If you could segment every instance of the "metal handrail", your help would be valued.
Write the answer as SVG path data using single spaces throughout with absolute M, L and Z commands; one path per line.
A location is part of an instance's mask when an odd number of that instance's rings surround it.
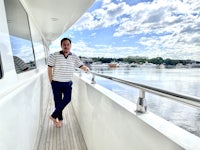
M 91 71 L 89 72 L 93 75 L 92 80 L 91 84 L 92 83 L 93 84 L 97 83 L 95 81 L 95 75 L 98 76 L 114 81 L 125 84 L 138 89 L 140 90 L 140 92 L 137 104 L 137 111 L 143 113 L 147 111 L 147 109 L 145 97 L 145 92 L 147 92 L 164 97 L 172 99 L 176 101 L 181 102 L 188 105 L 196 107 L 199 109 L 200 109 L 200 98 L 195 96 L 181 94 L 176 92 L 173 92 L 150 86 L 142 84 L 129 81 L 125 80 L 110 76 L 101 74 Z

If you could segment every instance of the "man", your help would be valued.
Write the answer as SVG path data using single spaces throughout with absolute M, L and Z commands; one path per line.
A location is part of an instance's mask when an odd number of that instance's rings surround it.
M 78 56 L 70 52 L 71 46 L 71 40 L 68 38 L 63 38 L 61 41 L 61 46 L 62 50 L 58 52 L 51 54 L 48 60 L 48 73 L 50 82 L 51 82 L 53 94 L 54 95 L 55 109 L 53 113 L 51 114 L 50 118 L 53 122 L 56 127 L 61 127 L 63 118 L 62 112 L 65 107 L 71 100 L 72 83 L 72 79 L 75 68 L 80 68 L 85 71 L 89 71 L 89 68 L 82 63 Z

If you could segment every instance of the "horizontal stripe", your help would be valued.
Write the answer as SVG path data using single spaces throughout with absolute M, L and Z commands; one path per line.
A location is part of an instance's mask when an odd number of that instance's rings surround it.
M 28 64 L 27 64 L 20 58 L 16 56 L 13 56 L 15 65 L 15 68 L 17 73 L 22 73 L 20 72 L 24 71 L 28 69 Z
M 72 54 L 67 56 L 69 57 L 65 58 L 64 55 L 59 52 L 55 52 L 49 56 L 48 62 L 48 66 L 51 66 L 53 69 L 53 79 L 54 81 L 67 82 L 72 80 L 74 70 L 79 67 L 83 65 L 83 64 L 77 55 L 70 53 Z

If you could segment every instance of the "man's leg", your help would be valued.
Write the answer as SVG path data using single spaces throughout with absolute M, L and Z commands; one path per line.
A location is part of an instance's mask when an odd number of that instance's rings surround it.
M 63 119 L 62 112 L 65 107 L 71 100 L 72 85 L 72 81 L 68 82 L 64 82 L 60 84 L 62 84 L 62 89 L 63 95 L 64 93 L 63 100 L 56 106 L 56 110 L 53 112 L 52 117 L 54 116 L 58 117 L 58 118 L 61 122 Z
M 52 83 L 52 89 L 54 98 L 55 106 L 55 110 L 52 114 L 51 117 L 55 118 L 54 119 L 58 118 L 58 115 L 54 113 L 56 110 L 56 109 L 62 101 L 62 83 L 56 81 L 52 81 L 51 85 Z

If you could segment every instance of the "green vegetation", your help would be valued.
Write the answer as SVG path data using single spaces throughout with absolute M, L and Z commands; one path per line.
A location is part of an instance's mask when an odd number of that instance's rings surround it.
M 175 65 L 179 63 L 183 64 L 184 65 L 189 64 L 194 62 L 199 63 L 200 63 L 199 61 L 189 60 L 177 60 L 168 58 L 166 59 L 161 58 L 163 57 L 158 57 L 149 59 L 144 57 L 135 57 L 119 58 L 108 58 L 98 57 L 95 57 L 91 58 L 93 62 L 96 62 L 109 63 L 114 61 L 117 62 L 131 63 L 135 63 L 142 64 L 146 62 L 156 64 L 174 65 Z

